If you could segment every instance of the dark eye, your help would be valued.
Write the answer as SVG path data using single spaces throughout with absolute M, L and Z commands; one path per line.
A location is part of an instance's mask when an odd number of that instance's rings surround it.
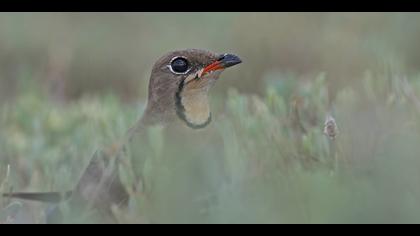
M 170 65 L 173 72 L 178 73 L 184 73 L 188 70 L 189 66 L 187 59 L 179 57 L 180 58 L 174 58 L 176 59 L 172 60 L 171 65 Z

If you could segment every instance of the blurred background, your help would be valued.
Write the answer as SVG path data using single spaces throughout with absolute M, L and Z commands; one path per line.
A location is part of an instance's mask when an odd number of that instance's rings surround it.
M 149 131 L 152 151 L 141 154 L 152 158 L 146 177 L 159 186 L 153 202 L 148 202 L 140 195 L 133 193 L 131 211 L 119 213 L 119 221 L 134 223 L 160 222 L 239 223 L 420 223 L 420 162 L 418 158 L 420 135 L 420 55 L 420 14 L 416 13 L 0 13 L 0 191 L 58 191 L 72 189 L 95 149 L 119 139 L 142 113 L 146 101 L 149 76 L 154 62 L 166 52 L 178 49 L 201 48 L 217 52 L 230 52 L 240 56 L 243 63 L 225 73 L 210 94 L 215 121 L 197 138 L 188 138 L 188 146 L 176 139 L 163 141 L 160 131 Z M 13 221 L 20 205 L 12 200 L 0 199 L 0 222 Z M 43 222 L 39 209 L 18 217 L 20 221 Z M 332 136 L 324 135 L 325 118 L 330 114 L 334 118 Z M 207 195 L 190 186 L 199 186 L 212 194 Z M 197 179 L 205 180 L 210 187 L 205 187 Z M 176 158 L 165 159 L 165 154 Z M 199 159 L 201 164 L 190 164 Z M 227 182 L 222 175 L 230 176 Z
M 149 73 L 154 61 L 167 51 L 186 48 L 203 48 L 219 52 L 233 52 L 241 55 L 245 63 L 242 69 L 229 72 L 230 79 L 225 79 L 223 87 L 234 86 L 241 91 L 252 92 L 261 92 L 265 85 L 260 81 L 269 73 L 276 70 L 304 77 L 322 71 L 327 73 L 338 87 L 344 83 L 351 83 L 368 69 L 381 68 L 392 60 L 404 65 L 406 72 L 417 73 L 420 66 L 420 49 L 416 45 L 420 38 L 419 14 L 413 13 L 1 13 L 0 18 L 0 98 L 2 102 L 15 98 L 26 87 L 41 89 L 45 93 L 60 101 L 76 100 L 85 95 L 100 95 L 110 92 L 115 93 L 125 101 L 134 101 L 145 100 Z M 219 91 L 224 89 L 218 86 Z

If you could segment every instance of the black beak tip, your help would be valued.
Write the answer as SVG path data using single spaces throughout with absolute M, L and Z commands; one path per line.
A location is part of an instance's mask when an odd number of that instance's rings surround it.
M 242 60 L 237 56 L 233 54 L 224 54 L 217 60 L 219 60 L 224 68 L 226 68 L 242 63 Z

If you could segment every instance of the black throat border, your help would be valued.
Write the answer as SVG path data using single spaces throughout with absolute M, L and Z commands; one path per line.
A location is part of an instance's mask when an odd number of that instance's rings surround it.
M 205 123 L 201 124 L 194 124 L 188 121 L 185 112 L 185 108 L 182 103 L 181 100 L 182 99 L 181 94 L 184 88 L 185 80 L 182 80 L 180 84 L 179 85 L 178 90 L 175 95 L 175 98 L 176 112 L 179 118 L 185 122 L 188 127 L 195 129 L 200 129 L 205 127 L 211 122 L 212 118 L 212 114 L 210 113 L 208 120 Z

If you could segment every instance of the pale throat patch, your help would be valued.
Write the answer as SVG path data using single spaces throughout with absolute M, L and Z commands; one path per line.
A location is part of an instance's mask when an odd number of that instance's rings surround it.
M 181 102 L 185 110 L 184 115 L 188 122 L 195 125 L 201 125 L 207 123 L 210 117 L 210 109 L 209 105 L 207 89 L 203 88 L 195 88 L 191 89 L 185 88 L 184 89 L 181 94 Z

